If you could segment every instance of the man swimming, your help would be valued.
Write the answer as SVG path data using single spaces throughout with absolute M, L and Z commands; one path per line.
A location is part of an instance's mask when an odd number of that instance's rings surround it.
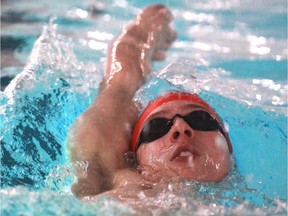
M 164 59 L 167 50 L 176 37 L 176 33 L 170 26 L 172 15 L 170 11 L 162 5 L 152 5 L 143 10 L 132 24 L 127 27 L 113 42 L 107 54 L 106 72 L 101 85 L 101 89 L 96 99 L 92 104 L 77 120 L 71 129 L 68 139 L 68 148 L 72 162 L 88 162 L 86 173 L 76 173 L 78 180 L 72 187 L 73 193 L 80 198 L 97 195 L 104 192 L 113 196 L 121 193 L 121 189 L 128 187 L 130 191 L 136 192 L 150 188 L 151 183 L 162 181 L 181 180 L 197 180 L 205 182 L 214 182 L 221 181 L 228 173 L 233 163 L 232 148 L 227 132 L 219 116 L 210 106 L 195 94 L 180 92 L 170 92 L 156 99 L 150 103 L 139 118 L 137 109 L 133 101 L 134 93 L 145 83 L 145 78 L 151 71 L 151 61 Z M 138 165 L 136 168 L 125 161 L 124 155 L 132 150 L 136 155 Z

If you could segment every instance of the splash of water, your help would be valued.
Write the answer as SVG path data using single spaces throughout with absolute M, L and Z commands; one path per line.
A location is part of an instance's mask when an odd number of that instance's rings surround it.
M 42 188 L 45 176 L 54 165 L 63 163 L 66 159 L 65 152 L 65 139 L 67 135 L 67 130 L 70 125 L 79 114 L 83 112 L 96 95 L 101 76 L 97 71 L 96 65 L 79 62 L 73 52 L 73 44 L 70 39 L 58 33 L 57 28 L 52 19 L 50 24 L 44 28 L 43 32 L 35 44 L 32 54 L 28 63 L 23 72 L 16 76 L 10 84 L 1 95 L 1 133 L 2 151 L 1 156 L 5 163 L 1 164 L 1 172 L 3 177 L 1 183 L 1 187 L 23 184 L 35 188 Z M 88 80 L 83 83 L 82 80 Z

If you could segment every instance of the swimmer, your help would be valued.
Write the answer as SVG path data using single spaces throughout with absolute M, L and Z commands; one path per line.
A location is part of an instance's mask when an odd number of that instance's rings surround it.
M 76 173 L 77 181 L 72 185 L 71 190 L 77 197 L 82 198 L 99 194 L 119 194 L 123 188 L 128 187 L 125 191 L 137 192 L 150 185 L 164 180 L 168 182 L 174 180 L 196 180 L 204 182 L 219 182 L 227 175 L 233 163 L 232 148 L 228 134 L 219 116 L 208 104 L 195 94 L 180 92 L 169 92 L 151 102 L 140 116 L 133 100 L 134 93 L 145 83 L 145 78 L 151 71 L 151 62 L 164 59 L 167 50 L 176 38 L 176 32 L 171 28 L 172 14 L 164 5 L 153 5 L 146 8 L 141 12 L 133 23 L 126 27 L 120 35 L 113 42 L 107 53 L 106 71 L 102 82 L 100 91 L 96 99 L 88 109 L 79 117 L 71 128 L 68 138 L 68 147 L 70 158 L 73 163 L 80 162 L 89 164 L 85 173 Z M 124 157 L 130 151 L 135 153 L 137 166 L 127 162 Z

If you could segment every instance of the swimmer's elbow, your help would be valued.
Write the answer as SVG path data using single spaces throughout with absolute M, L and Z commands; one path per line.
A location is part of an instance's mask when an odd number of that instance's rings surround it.
M 79 198 L 77 199 L 82 199 L 89 196 L 95 196 L 97 195 L 105 192 L 112 189 L 112 185 L 106 183 L 110 181 L 104 181 L 105 177 L 101 180 L 85 178 L 80 178 L 82 179 L 78 179 L 71 187 L 71 191 L 75 197 Z
M 80 169 L 78 171 L 76 167 L 76 171 L 75 175 L 77 176 L 77 181 L 71 186 L 71 190 L 74 195 L 78 198 L 81 199 L 87 196 L 94 196 L 102 193 L 112 189 L 113 188 L 113 184 L 111 178 L 111 176 L 108 170 L 98 158 L 97 160 L 91 161 L 87 161 L 87 166 L 83 173 Z
M 75 197 L 77 197 L 79 199 L 83 199 L 85 197 L 90 196 L 94 196 L 100 194 L 101 192 L 100 188 L 96 186 L 98 185 L 95 184 L 93 185 L 92 186 L 90 182 L 83 180 L 78 180 L 78 182 L 73 184 L 71 187 L 71 191 Z

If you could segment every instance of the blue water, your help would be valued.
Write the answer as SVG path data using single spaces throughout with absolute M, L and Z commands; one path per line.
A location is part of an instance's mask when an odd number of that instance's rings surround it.
M 217 110 L 229 128 L 236 165 L 228 177 L 218 184 L 208 185 L 192 182 L 182 182 L 177 194 L 167 190 L 160 193 L 152 200 L 144 197 L 142 201 L 157 205 L 151 214 L 189 215 L 192 211 L 197 215 L 229 215 L 233 214 L 248 215 L 287 215 L 287 27 L 286 12 L 287 4 L 285 0 L 249 1 L 184 1 L 161 1 L 171 8 L 175 18 L 174 26 L 179 34 L 165 61 L 154 65 L 154 71 L 148 82 L 135 96 L 135 101 L 141 101 L 143 106 L 151 99 L 166 90 L 173 88 L 197 92 Z M 103 66 L 107 45 L 113 37 L 120 33 L 123 26 L 133 19 L 140 9 L 154 1 L 127 1 L 123 0 L 93 1 L 18 1 L 2 1 L 1 16 L 2 23 L 1 40 L 2 61 L 1 66 L 1 150 L 1 212 L 5 215 L 73 215 L 77 213 L 84 215 L 105 215 L 138 214 L 131 207 L 103 196 L 89 202 L 81 202 L 74 198 L 69 189 L 71 182 L 75 179 L 72 166 L 68 162 L 65 150 L 65 141 L 67 130 L 76 117 L 82 113 L 96 97 L 103 74 Z M 196 76 L 196 81 L 191 75 Z

